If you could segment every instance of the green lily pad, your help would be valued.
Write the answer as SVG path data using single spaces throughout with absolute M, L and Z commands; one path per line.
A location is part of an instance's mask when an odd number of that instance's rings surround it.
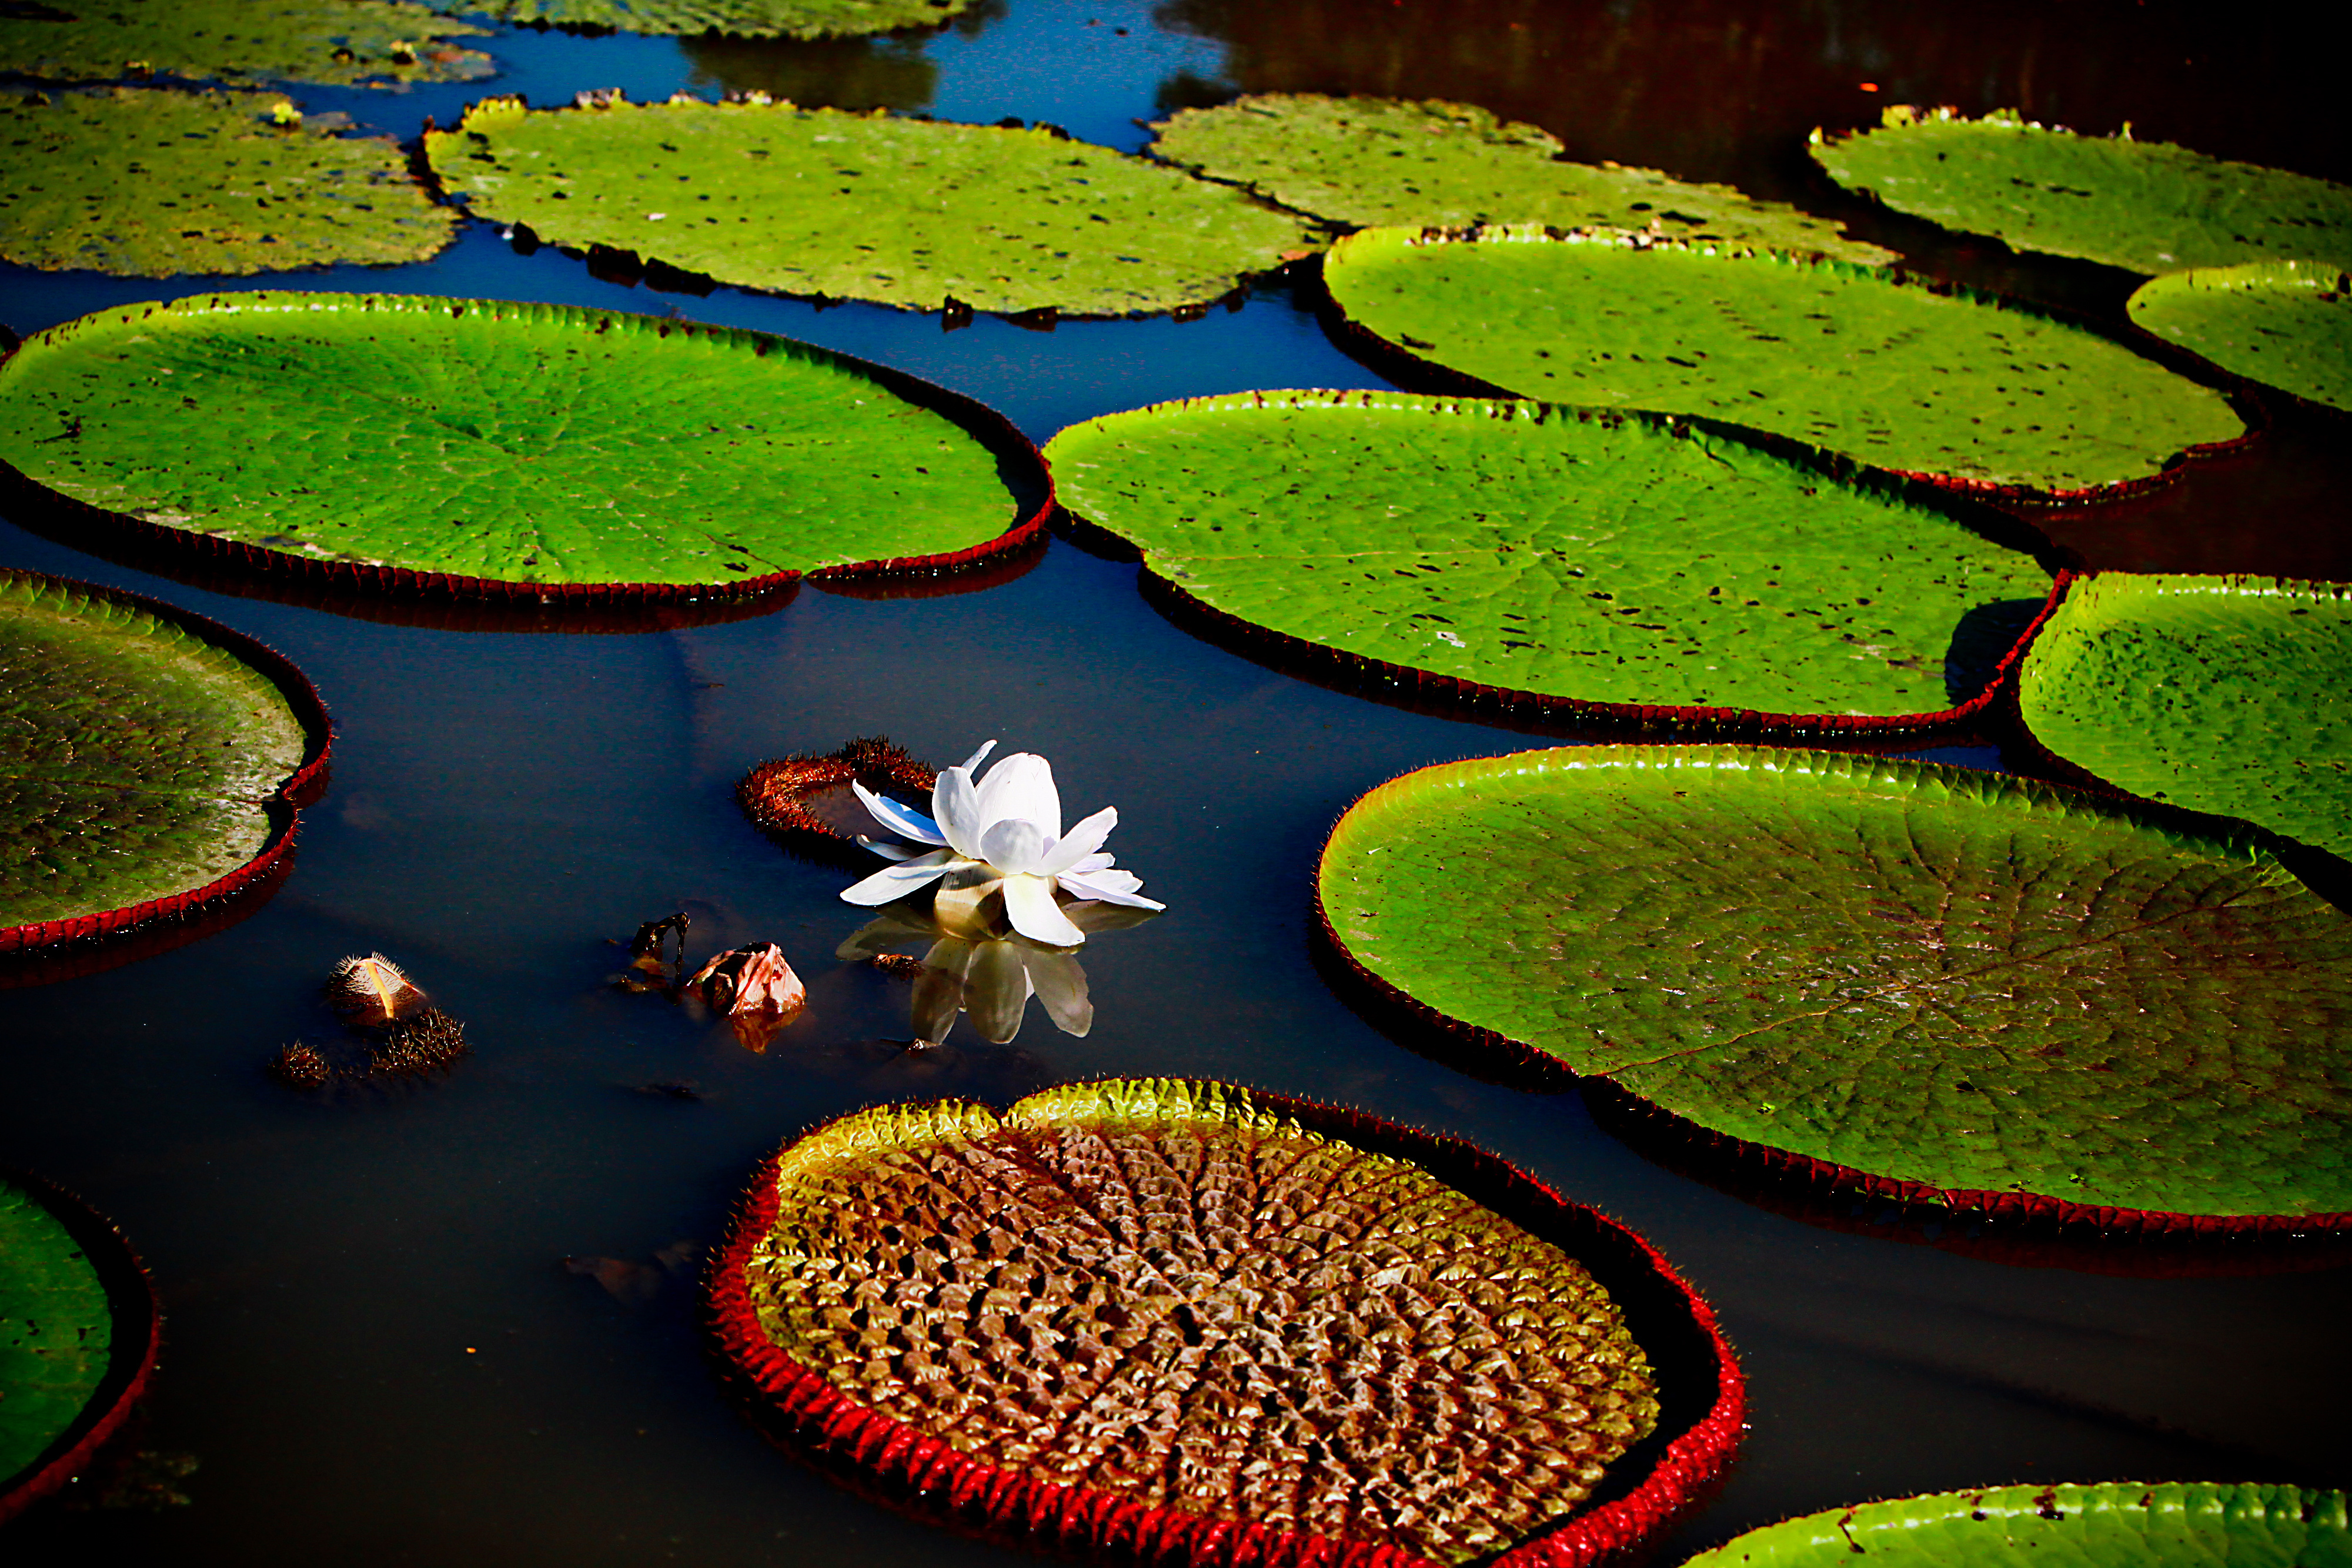
M 1963 232 L 1992 235 L 2018 250 L 2079 257 L 2150 275 L 2257 261 L 2315 257 L 2352 267 L 2352 187 L 2274 169 L 2217 159 L 2171 144 L 2082 135 L 2025 120 L 2011 110 L 1972 120 L 1944 109 L 1927 112 L 1900 106 L 1888 110 L 1882 129 L 1842 137 L 1812 136 L 1811 156 L 1839 184 L 1874 196 L 1890 208 Z
M 633 33 L 807 38 L 862 35 L 939 24 L 967 9 L 974 0 L 491 0 L 481 11 L 503 22 L 605 27 Z
M 1686 1568 L 1843 1568 L 1858 1552 L 1881 1568 L 1916 1568 L 1961 1563 L 2003 1568 L 2058 1563 L 2097 1568 L 2206 1568 L 2224 1564 L 2279 1568 L 2345 1568 L 2352 1560 L 2345 1493 L 2274 1485 L 2166 1482 L 2011 1486 L 1919 1496 L 1834 1509 L 1754 1530 L 1688 1560 Z
M 2246 429 L 2221 394 L 2179 377 L 2099 337 L 2011 305 L 2003 308 L 1844 264 L 1761 253 L 1735 256 L 1508 226 L 1453 235 L 1402 229 L 1370 230 L 1340 241 L 1324 263 L 1330 293 L 1352 322 L 1420 357 L 1519 395 L 1570 403 L 1706 415 L 1799 439 L 1883 467 L 1987 490 L 2071 495 L 2158 477 L 2195 450 L 2242 439 Z
M 730 284 L 924 309 L 1050 310 L 1107 316 L 1160 311 L 1216 299 L 1244 276 L 1272 268 L 1307 246 L 1298 221 L 1265 209 L 1236 190 L 1050 131 L 939 122 L 751 100 L 714 104 L 682 97 L 662 104 L 529 111 L 514 98 L 477 103 L 455 131 L 427 132 L 426 152 L 444 185 L 482 217 L 526 225 L 547 242 L 623 249 Z
M 37 335 L 0 368 L 0 456 L 39 485 L 73 501 L 249 553 L 257 561 L 361 570 L 385 584 L 428 573 L 469 592 L 508 585 L 767 587 L 805 571 L 948 564 L 1026 536 L 1023 517 L 1051 494 L 1031 448 L 984 410 L 923 383 L 791 340 L 600 310 L 424 297 L 244 293 L 112 308 Z
M 101 80 L 146 72 L 237 82 L 280 80 L 343 85 L 467 80 L 494 74 L 488 56 L 450 44 L 457 37 L 485 35 L 488 30 L 400 0 L 70 0 L 69 6 L 27 6 L 0 16 L 0 68 L 52 80 Z
M 276 94 L 106 89 L 49 95 L 0 92 L 0 144 L 10 148 L 9 178 L 0 183 L 0 259 L 44 269 L 87 268 L 119 276 L 233 275 L 343 263 L 397 264 L 426 258 L 448 245 L 455 215 L 432 203 L 391 138 L 343 138 L 306 126 L 272 124 L 271 110 L 286 101 Z
M 0 569 L 0 949 L 69 937 L 108 913 L 179 900 L 248 870 L 284 836 L 283 789 L 318 767 L 305 762 L 314 742 L 323 750 L 324 721 L 304 683 L 289 700 L 287 671 L 257 668 L 233 633 L 139 600 L 31 573 Z M 255 645 L 260 660 L 283 664 Z
M 1153 154 L 1213 179 L 1238 183 L 1297 211 L 1355 226 L 1528 223 L 1571 228 L 1654 229 L 1670 237 L 1727 247 L 1815 252 L 1873 266 L 1895 259 L 1892 251 L 1844 237 L 1837 223 L 1807 215 L 1784 204 L 1759 202 L 1727 185 L 1685 183 L 1656 170 L 1568 162 L 1559 139 L 1532 124 L 1499 121 L 1489 110 L 1463 103 L 1265 93 L 1214 108 L 1183 110 L 1157 126 Z
M 1591 747 L 1479 759 L 1406 774 L 1358 800 L 1333 831 L 1319 870 L 1322 911 L 1341 948 L 1375 980 L 1451 1019 L 1596 1076 L 1725 1137 L 1970 1203 L 2028 1194 L 2047 1209 L 2105 1207 L 2209 1217 L 2352 1216 L 2352 919 L 2259 850 L 2159 825 L 2126 806 L 2014 778 L 1831 753 L 1724 747 Z
M 1063 1532 L 1072 1549 L 1143 1542 L 1152 1561 L 1181 1561 L 1190 1543 L 1218 1545 L 1217 1562 L 1354 1560 L 1366 1553 L 1449 1563 L 1485 1558 L 1569 1517 L 1674 1404 L 1677 1426 L 1706 1410 L 1628 1497 L 1573 1524 L 1619 1546 L 1724 1459 L 1739 1408 L 1738 1379 L 1703 1312 L 1637 1239 L 1559 1199 L 1515 1202 L 1512 1219 L 1453 1184 L 1465 1174 L 1490 1186 L 1497 1162 L 1367 1119 L 1208 1082 L 1130 1078 L 1045 1090 L 999 1113 L 970 1101 L 880 1107 L 837 1120 L 790 1145 L 765 1167 L 712 1274 L 713 1320 L 730 1360 L 824 1449 L 992 1523 Z M 1669 1342 L 1696 1325 L 1715 1391 L 1662 1387 L 1627 1320 Z
M 2344 856 L 2352 856 L 2352 586 L 2237 577 L 2106 573 L 2073 582 L 2063 602 L 2037 636 L 2020 674 L 2020 711 L 2036 738 L 2063 758 L 2128 791 L 2196 810 L 2238 817 Z
M 2232 372 L 2337 409 L 2352 410 L 2352 278 L 2340 267 L 2298 260 L 2179 272 L 2152 279 L 2132 294 L 2126 308 L 2135 324 Z
M 1648 706 L 1918 720 L 1978 698 L 1995 663 L 2049 595 L 2051 576 L 2031 555 L 1986 538 L 1943 497 L 1663 422 L 1518 402 L 1363 392 L 1277 392 L 1197 399 L 1097 418 L 1061 432 L 1047 447 L 1066 506 L 1141 549 L 1150 570 L 1197 601 L 1255 626 L 1378 664 L 1578 707 Z

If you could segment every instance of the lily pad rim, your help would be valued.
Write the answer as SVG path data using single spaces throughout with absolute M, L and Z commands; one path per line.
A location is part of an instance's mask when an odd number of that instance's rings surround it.
M 1615 751 L 1764 754 L 1808 764 L 1869 762 L 1903 770 L 1975 772 L 1946 765 L 1791 747 L 1636 742 L 1599 746 L 1544 747 L 1427 764 L 1384 780 L 1349 804 L 1330 828 L 1318 856 L 1311 943 L 1349 990 L 1358 1011 L 1387 1016 L 1464 1047 L 1474 1057 L 1496 1057 L 1528 1082 L 1549 1088 L 1601 1083 L 1629 1114 L 1612 1119 L 1612 1130 L 1638 1112 L 1652 1135 L 1714 1169 L 1767 1186 L 1799 1188 L 1815 1200 L 1854 1197 L 1941 1212 L 1990 1225 L 2150 1239 L 2328 1236 L 2352 1235 L 2352 1211 L 2313 1215 L 2204 1215 L 2096 1205 L 2032 1192 L 1944 1186 L 1873 1173 L 1717 1131 L 1622 1087 L 1605 1075 L 1584 1075 L 1530 1043 L 1453 1017 L 1405 991 L 1359 959 L 1341 938 L 1324 894 L 1324 872 L 1334 842 L 1354 815 L 1378 798 L 1428 789 L 1427 775 L 1546 755 Z M 2069 808 L 2130 821 L 2177 839 L 2200 840 L 2220 852 L 2251 860 L 2277 860 L 2278 836 L 2235 820 L 2173 811 L 2119 794 L 2088 790 L 2018 774 L 1989 776 Z
M 1013 522 L 1005 532 L 957 551 L 840 563 L 806 573 L 795 568 L 737 580 L 702 583 L 622 582 L 559 583 L 487 578 L 310 557 L 161 525 L 52 491 L 0 457 L 0 500 L 28 500 L 79 527 L 94 527 L 164 558 L 224 563 L 331 591 L 367 591 L 405 600 L 483 601 L 527 608 L 549 605 L 592 611 L 753 599 L 777 593 L 804 580 L 816 586 L 888 577 L 943 577 L 988 565 L 1038 540 L 1055 507 L 1054 480 L 1040 450 L 1004 414 L 981 401 L 908 372 L 833 349 L 753 329 L 713 325 L 593 306 L 369 291 L 260 289 L 219 291 L 110 306 L 58 324 L 0 350 L 0 377 L 24 348 L 49 335 L 113 316 L 203 307 L 233 311 L 254 300 L 331 298 L 408 308 L 424 301 L 462 314 L 471 309 L 545 311 L 591 319 L 601 317 L 654 324 L 658 334 L 777 342 L 862 376 L 893 395 L 949 420 L 998 461 L 1042 486 L 1042 496 L 1030 510 L 1013 494 Z
M 2344 276 L 2344 269 L 2334 263 L 2309 257 L 2290 257 L 2239 263 L 2229 267 L 2190 267 L 2147 277 L 2125 301 L 2124 309 L 2133 345 L 2148 357 L 2175 356 L 2197 371 L 2197 379 L 2257 406 L 2262 398 L 2284 398 L 2290 404 L 2330 417 L 2343 416 L 2347 409 L 2230 369 L 2141 323 L 2139 304 L 2145 298 L 2164 296 L 2196 286 L 2191 279 L 2228 273 L 2249 274 L 2286 272 L 2304 267 L 2324 267 Z
M 0 1525 L 73 1480 L 121 1427 L 146 1392 L 157 1367 L 161 1347 L 162 1311 L 152 1282 L 134 1249 L 115 1226 L 79 1197 L 45 1178 L 12 1166 L 0 1166 L 0 1182 L 23 1189 L 57 1218 L 80 1248 L 105 1289 L 114 1325 L 109 1368 L 91 1401 L 44 1457 L 13 1478 L 0 1477 Z
M 196 612 L 130 591 L 20 568 L 0 565 L 0 582 L 28 582 L 130 608 L 176 626 L 231 655 L 268 678 L 285 700 L 307 737 L 303 764 L 278 786 L 269 801 L 276 821 L 265 847 L 250 861 L 208 883 L 137 904 L 58 920 L 0 926 L 0 956 L 10 956 L 82 939 L 115 936 L 162 920 L 184 918 L 279 873 L 290 859 L 299 825 L 300 808 L 322 793 L 331 754 L 333 723 L 310 678 L 289 658 L 258 640 Z
M 1662 249 L 1717 257 L 1728 262 L 1770 263 L 1822 269 L 2042 320 L 2084 332 L 2223 396 L 2245 429 L 2225 441 L 2195 444 L 2169 456 L 2157 474 L 2067 490 L 2053 490 L 1923 472 L 1883 470 L 1934 487 L 2000 503 L 2050 508 L 2105 504 L 2169 486 L 2183 478 L 2191 464 L 2241 454 L 2267 434 L 2272 423 L 2263 395 L 2272 390 L 2224 370 L 2127 321 L 2119 326 L 2048 301 L 2031 300 L 1910 268 L 1903 263 L 1870 267 L 1825 256 L 1762 247 L 1731 251 L 1670 238 L 1653 240 L 1633 231 L 1576 229 L 1538 225 L 1375 226 L 1343 236 L 1320 256 L 1318 275 L 1328 321 L 1345 329 L 1334 334 L 1341 350 L 1394 381 L 1399 373 L 1464 394 L 1515 398 L 1522 395 L 1430 360 L 1351 318 L 1330 287 L 1328 266 L 1439 244 L 1590 243 L 1635 252 Z M 1669 410 L 1642 410 L 1693 419 L 1707 417 Z M 1715 422 L 1754 437 L 1772 434 Z
M 1079 547 L 1108 559 L 1141 560 L 1140 589 L 1148 601 L 1184 629 L 1281 672 L 1391 704 L 1407 695 L 1444 710 L 1549 723 L 1626 724 L 1720 737 L 1921 732 L 1957 727 L 2012 701 L 2015 677 L 2033 637 L 2060 601 L 2060 583 L 2080 558 L 2053 542 L 2029 521 L 1919 476 L 1874 467 L 1843 454 L 1701 415 L 1550 403 L 1508 394 L 1424 393 L 1381 389 L 1265 389 L 1174 399 L 1096 416 L 1078 424 L 1097 425 L 1176 412 L 1264 405 L 1271 398 L 1380 401 L 1402 397 L 1434 403 L 1468 400 L 1510 402 L 1591 423 L 1643 424 L 1678 436 L 1695 433 L 1738 443 L 1812 469 L 1832 483 L 1861 487 L 1932 508 L 1991 542 L 2032 555 L 2054 578 L 2044 604 L 1995 667 L 1983 690 L 1954 707 L 1912 715 L 1801 714 L 1710 706 L 1631 704 L 1549 695 L 1445 675 L 1361 654 L 1266 627 L 1207 603 L 1154 569 L 1149 554 L 1106 526 L 1064 506 L 1061 515 Z
M 776 1176 L 786 1154 L 803 1140 L 866 1113 L 856 1110 L 813 1125 L 761 1162 L 713 1260 L 705 1291 L 709 1329 L 730 1380 L 772 1440 L 865 1494 L 1002 1542 L 1080 1552 L 1115 1551 L 1165 1563 L 1186 1560 L 1229 1568 L 1302 1561 L 1339 1543 L 1262 1524 L 1141 1505 L 1117 1495 L 996 1468 L 855 1401 L 768 1339 L 750 1296 L 745 1270 L 782 1207 Z M 1746 1382 L 1712 1309 L 1642 1234 L 1463 1139 L 1392 1123 L 1368 1113 L 1223 1080 L 1115 1075 L 1058 1084 L 1039 1093 L 1055 1094 L 1107 1083 L 1143 1082 L 1234 1090 L 1315 1133 L 1416 1164 L 1446 1185 L 1523 1226 L 1538 1216 L 1616 1251 L 1619 1274 L 1634 1273 L 1669 1301 L 1712 1360 L 1716 1386 L 1703 1414 L 1655 1447 L 1659 1458 L 1638 1483 L 1525 1541 L 1481 1563 L 1487 1568 L 1589 1568 L 1647 1537 L 1696 1504 L 1738 1448 L 1746 1425 Z M 1437 1568 L 1422 1559 L 1398 1552 L 1399 1568 Z M 1622 1312 L 1633 1310 L 1612 1284 Z

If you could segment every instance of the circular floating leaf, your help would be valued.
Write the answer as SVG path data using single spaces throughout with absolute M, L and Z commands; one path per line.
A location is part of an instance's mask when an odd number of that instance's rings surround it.
M 788 37 L 802 39 L 868 34 L 939 24 L 967 9 L 974 0 L 490 0 L 481 11 L 504 22 L 602 27 L 643 34 L 711 35 L 753 37 Z
M 1063 431 L 1048 447 L 1069 507 L 1143 549 L 1149 567 L 1187 597 L 1226 617 L 1394 671 L 1573 711 L 1684 710 L 1643 717 L 1819 723 L 1832 727 L 1917 725 L 1981 701 L 1988 676 L 2050 593 L 2050 576 L 2031 556 L 1990 540 L 1969 524 L 1976 512 L 1926 490 L 1657 421 L 1507 402 L 1363 392 L 1276 392 L 1198 399 L 1105 416 Z
M 2105 340 L 2013 306 L 2000 308 L 1841 263 L 1623 244 L 1527 227 L 1444 235 L 1390 228 L 1342 239 L 1324 263 L 1330 293 L 1352 322 L 1418 356 L 1519 395 L 1565 402 L 1709 415 L 1840 451 L 1876 465 L 1979 489 L 2074 495 L 2160 476 L 2188 453 L 2242 438 L 2246 430 L 2220 394 L 2172 374 Z
M 35 5 L 0 13 L 0 68 L 54 80 L 112 79 L 131 67 L 186 78 L 233 81 L 279 80 L 352 85 L 366 80 L 403 82 L 465 80 L 494 74 L 488 56 L 449 45 L 448 39 L 486 34 L 483 29 L 401 0 L 73 0 L 70 9 Z
M 805 571 L 936 569 L 985 557 L 1033 536 L 1051 496 L 1034 448 L 980 405 L 895 372 L 782 338 L 591 309 L 420 297 L 247 293 L 119 308 L 37 334 L 0 367 L 0 458 L 65 497 L 245 554 L 260 565 L 483 594 L 705 594 L 769 589 Z
M 1837 223 L 1807 215 L 1784 204 L 1760 202 L 1726 185 L 1685 183 L 1654 170 L 1567 162 L 1559 141 L 1536 125 L 1499 121 L 1488 110 L 1464 103 L 1266 93 L 1213 108 L 1183 110 L 1158 126 L 1154 155 L 1214 179 L 1240 183 L 1292 208 L 1355 226 L 1531 223 L 1570 228 L 1652 229 L 1675 238 L 1726 246 L 1815 252 L 1871 265 L 1894 260 L 1894 252 L 1844 237 Z
M 714 1321 L 730 1356 L 808 1445 L 961 1521 L 1097 1552 L 1121 1542 L 1159 1562 L 1202 1554 L 1230 1564 L 1336 1560 L 1582 1563 L 1654 1527 L 1727 1458 L 1743 1403 L 1738 1378 L 1705 1309 L 1637 1238 L 1463 1146 L 1327 1109 L 1201 1081 L 1117 1080 L 1031 1095 L 1001 1116 L 971 1102 L 884 1107 L 841 1119 L 792 1145 L 764 1168 L 712 1275 Z M 1571 1517 L 1613 1464 L 1643 1479 L 1612 1501 Z
M 1860 1552 L 1879 1568 L 1921 1568 L 1960 1563 L 1995 1568 L 2053 1561 L 2097 1568 L 2187 1568 L 2190 1565 L 2272 1564 L 2332 1568 L 2352 1560 L 2345 1493 L 2273 1485 L 2165 1482 L 2002 1487 L 1913 1497 L 1831 1510 L 1748 1531 L 1689 1560 L 1685 1568 L 1841 1568 Z
M 341 263 L 397 264 L 427 258 L 449 243 L 455 216 L 430 201 L 391 138 L 345 139 L 310 127 L 273 125 L 269 111 L 286 100 L 273 94 L 107 89 L 47 95 L 0 92 L 0 143 L 10 147 L 9 178 L 0 183 L 0 258 L 41 269 L 87 268 L 119 276 L 231 275 Z
M 1839 184 L 1874 196 L 1889 207 L 1957 230 L 1995 236 L 2014 248 L 2088 259 L 2146 274 L 2308 256 L 2352 267 L 2352 188 L 2321 179 L 2211 157 L 2168 143 L 2085 136 L 2025 120 L 2011 110 L 1971 120 L 1943 109 L 1927 113 L 1899 106 L 1887 111 L 1885 126 L 1862 134 L 1812 139 L 1811 156 Z
M 152 1373 L 157 1347 L 156 1306 L 139 1263 L 111 1228 L 71 1197 L 32 1178 L 0 1172 L 0 1521 L 69 1480 L 122 1422 Z
M 2286 260 L 2182 272 L 2155 278 L 2136 291 L 2126 305 L 2135 324 L 2234 373 L 2339 409 L 2352 410 L 2352 279 L 2339 267 Z
M 489 99 L 470 108 L 457 130 L 425 136 L 435 172 L 480 216 L 525 225 L 548 242 L 621 248 L 731 284 L 932 310 L 955 303 L 981 310 L 1113 315 L 1162 311 L 1222 297 L 1244 276 L 1275 267 L 1307 244 L 1297 221 L 1261 208 L 1240 192 L 1050 131 L 946 123 L 757 101 L 713 104 L 681 97 L 663 104 L 526 111 L 519 99 Z
M 2019 677 L 2020 709 L 2034 737 L 2061 758 L 2126 790 L 2196 810 L 2236 817 L 2352 858 L 2352 585 L 2214 576 L 2147 576 L 2110 573 L 2075 580 L 2032 646 Z
M 1318 889 L 1326 921 L 1340 947 L 1380 986 L 1493 1040 L 1602 1078 L 1711 1132 L 1872 1177 L 1873 1190 L 2055 1216 L 2095 1206 L 2245 1220 L 2291 1215 L 2302 1228 L 2352 1227 L 2352 920 L 2260 851 L 2157 826 L 2123 806 L 2013 778 L 1827 753 L 1722 747 L 1602 747 L 1535 752 L 1425 768 L 1386 784 L 1352 806 L 1325 847 Z
M 229 894 L 271 872 L 291 844 L 291 798 L 309 788 L 325 768 L 328 721 L 306 679 L 280 656 L 220 625 L 141 597 L 0 568 L 0 952 L 120 929 Z

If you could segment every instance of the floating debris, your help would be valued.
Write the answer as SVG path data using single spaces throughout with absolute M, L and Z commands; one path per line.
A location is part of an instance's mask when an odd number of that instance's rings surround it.
M 328 987 L 328 999 L 352 1025 L 362 1027 L 390 1023 L 426 1005 L 429 998 L 409 979 L 397 965 L 379 953 L 342 959 Z

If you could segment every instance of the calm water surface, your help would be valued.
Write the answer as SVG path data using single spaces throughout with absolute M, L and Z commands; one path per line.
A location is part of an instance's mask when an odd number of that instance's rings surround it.
M 1643 1230 L 1717 1305 L 1752 1381 L 1753 1432 L 1727 1488 L 1666 1543 L 1665 1561 L 1769 1519 L 1874 1496 L 2025 1479 L 2347 1479 L 2352 1270 L 2174 1280 L 1988 1260 L 1939 1238 L 1791 1219 L 1664 1169 L 1593 1124 L 1580 1097 L 1482 1083 L 1379 1033 L 1318 978 L 1306 941 L 1312 864 L 1328 824 L 1361 790 L 1419 764 L 1529 745 L 1523 736 L 1321 689 L 1200 643 L 1141 601 L 1134 570 L 1057 540 L 1025 576 L 977 592 L 876 602 L 807 590 L 766 614 L 691 630 L 593 635 L 460 632 L 378 623 L 156 578 L 0 522 L 0 562 L 128 586 L 212 615 L 279 647 L 313 677 L 340 722 L 331 790 L 308 815 L 298 868 L 272 902 L 211 938 L 94 977 L 0 992 L 0 1157 L 73 1186 L 114 1218 L 145 1256 L 169 1313 L 166 1354 L 139 1446 L 184 1464 L 184 1507 L 39 1513 L 0 1534 L 11 1563 L 152 1551 L 175 1563 L 1019 1563 L 1023 1554 L 945 1536 L 854 1499 L 767 1448 L 714 1391 L 684 1282 L 627 1305 L 561 1262 L 713 1241 L 754 1160 L 814 1122 L 882 1098 L 960 1093 L 1003 1100 L 1055 1080 L 1123 1071 L 1217 1075 L 1368 1109 L 1475 1140 Z M 1927 266 L 2115 318 L 2132 280 L 2091 266 L 2028 262 L 1869 212 L 1810 175 L 1803 131 L 1867 121 L 1890 99 L 2000 107 L 2347 179 L 2339 68 L 2273 14 L 2118 4 L 1790 5 L 1292 0 L 1009 0 L 935 35 L 807 46 L 514 33 L 491 42 L 509 89 L 545 104 L 612 85 L 639 99 L 756 86 L 796 99 L 985 121 L 1016 114 L 1130 149 L 1157 113 L 1246 90 L 1310 89 L 1465 98 L 1548 126 L 1578 155 L 1661 166 L 1844 215 Z M 837 872 L 785 858 L 740 818 L 730 788 L 752 761 L 880 729 L 939 762 L 991 736 L 1052 757 L 1074 814 L 1116 802 L 1118 850 L 1172 913 L 1087 948 L 1099 1021 L 1085 1040 L 1032 1020 L 1016 1043 L 904 1054 L 903 991 L 828 956 L 856 924 Z M 906 368 L 997 405 L 1040 441 L 1067 422 L 1162 398 L 1261 386 L 1383 386 L 1317 326 L 1312 279 L 1272 282 L 1199 322 L 1068 323 L 1049 333 L 718 291 L 704 298 L 622 288 L 550 248 L 522 258 L 477 224 L 433 263 L 227 284 L 447 293 L 613 306 L 782 331 Z M 2104 566 L 2352 578 L 2347 421 L 2284 409 L 2270 443 L 2148 500 L 2056 517 L 2050 530 Z M 261 1067 L 289 1039 L 326 1034 L 314 988 L 341 955 L 394 954 L 467 1025 L 478 1054 L 445 1083 L 409 1094 L 320 1103 L 278 1088 Z M 604 985 L 638 921 L 691 910 L 695 947 L 774 939 L 812 982 L 811 1015 L 760 1056 L 705 1019 Z M 214 287 L 0 270 L 0 319 L 26 333 L 107 305 Z M 406 140 L 488 89 L 299 94 Z M 1960 738 L 1927 754 L 1997 768 L 1998 736 Z M 642 1092 L 687 1080 L 698 1101 Z

